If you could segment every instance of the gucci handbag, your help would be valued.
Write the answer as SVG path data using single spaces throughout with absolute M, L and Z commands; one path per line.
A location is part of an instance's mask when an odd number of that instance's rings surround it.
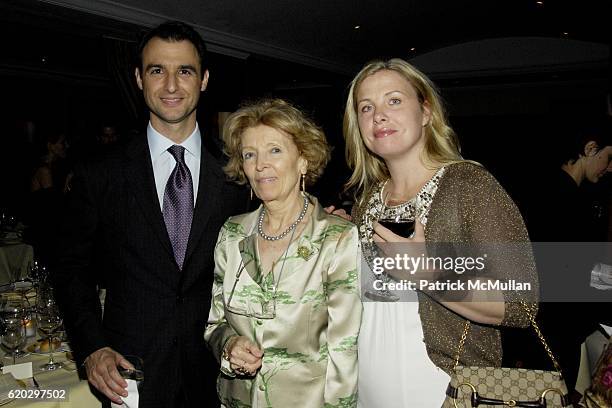
M 556 371 L 550 371 L 515 368 L 487 367 L 465 367 L 458 364 L 470 327 L 470 322 L 466 321 L 464 331 L 459 343 L 450 382 L 446 392 L 446 399 L 441 407 L 445 408 L 486 407 L 504 406 L 529 408 L 562 407 L 571 406 L 566 386 L 562 377 L 560 367 L 535 321 L 534 313 L 529 313 L 531 325 L 534 329 L 552 362 Z

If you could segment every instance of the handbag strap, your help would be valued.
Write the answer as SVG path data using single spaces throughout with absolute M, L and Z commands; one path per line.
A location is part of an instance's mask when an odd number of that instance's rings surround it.
M 531 310 L 527 304 L 523 300 L 519 303 L 527 313 L 529 317 L 530 323 L 544 348 L 553 364 L 555 371 L 562 375 L 560 366 L 558 362 L 547 343 L 535 319 L 535 310 Z M 467 337 L 470 327 L 470 321 L 466 319 L 464 330 L 459 342 L 454 361 L 453 370 L 455 370 L 458 365 Z

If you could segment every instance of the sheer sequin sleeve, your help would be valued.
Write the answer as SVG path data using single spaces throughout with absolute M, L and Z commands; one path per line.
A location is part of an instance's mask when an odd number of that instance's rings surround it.
M 432 205 L 429 224 L 426 230 L 427 241 L 440 242 L 451 242 L 464 245 L 477 254 L 488 254 L 484 277 L 506 282 L 527 283 L 532 287 L 530 291 L 503 290 L 505 305 L 505 314 L 501 325 L 525 327 L 529 325 L 529 313 L 524 309 L 523 304 L 534 314 L 537 309 L 538 279 L 531 247 L 526 229 L 521 215 L 513 201 L 493 176 L 482 167 L 467 162 L 449 166 L 449 172 L 442 182 Z

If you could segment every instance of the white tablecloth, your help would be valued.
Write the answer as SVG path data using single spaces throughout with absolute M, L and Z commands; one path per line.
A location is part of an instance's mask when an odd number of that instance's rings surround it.
M 100 408 L 103 404 L 91 393 L 87 380 L 79 380 L 75 363 L 67 360 L 65 353 L 54 353 L 54 361 L 65 363 L 65 368 L 61 368 L 57 370 L 44 372 L 40 370 L 40 366 L 48 361 L 49 356 L 44 354 L 31 354 L 22 358 L 18 359 L 18 363 L 32 361 L 34 377 L 38 383 L 41 389 L 45 389 L 66 390 L 66 401 L 51 401 L 16 399 L 3 406 L 8 408 Z M 4 364 L 12 364 L 12 359 L 7 357 L 2 360 Z

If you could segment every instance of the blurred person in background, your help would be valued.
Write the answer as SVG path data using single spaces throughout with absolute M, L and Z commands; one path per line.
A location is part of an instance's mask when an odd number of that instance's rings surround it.
M 66 170 L 63 166 L 64 161 L 67 157 L 68 145 L 64 132 L 56 130 L 47 133 L 44 137 L 44 152 L 37 167 L 34 169 L 30 185 L 30 192 L 37 192 L 42 190 L 64 192 L 66 175 Z
M 610 118 L 582 118 L 567 120 L 559 119 L 552 127 L 555 131 L 554 143 L 545 153 L 549 156 L 541 161 L 549 164 L 547 169 L 538 171 L 531 198 L 525 207 L 528 228 L 531 239 L 538 246 L 536 251 L 542 294 L 538 320 L 543 333 L 560 364 L 569 390 L 573 390 L 576 384 L 581 355 L 581 343 L 602 323 L 612 326 L 612 290 L 599 290 L 589 287 L 594 266 L 603 259 L 602 246 L 598 242 L 606 240 L 608 221 L 605 217 L 606 212 L 602 203 L 596 204 L 593 193 L 597 186 L 612 169 L 612 130 Z M 537 344 L 538 340 L 533 336 L 511 330 L 504 332 L 504 347 L 506 351 L 507 365 L 551 369 L 550 361 Z M 574 389 L 572 399 L 576 402 L 580 397 Z
M 33 171 L 30 183 L 29 211 L 28 220 L 29 228 L 28 232 L 29 240 L 33 244 L 36 256 L 44 263 L 50 262 L 56 245 L 59 231 L 60 216 L 64 203 L 64 194 L 67 190 L 68 170 L 67 160 L 68 146 L 65 133 L 57 129 L 50 129 L 43 133 L 43 153 L 37 165 Z

